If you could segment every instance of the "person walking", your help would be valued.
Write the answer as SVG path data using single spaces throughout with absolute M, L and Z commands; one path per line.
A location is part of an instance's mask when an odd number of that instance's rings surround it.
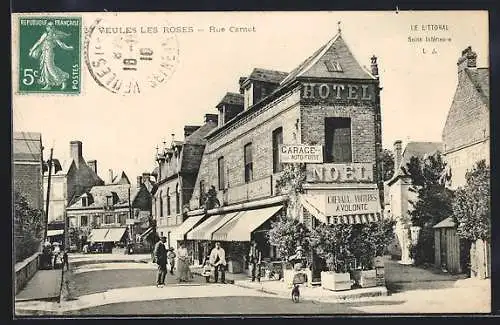
M 182 242 L 179 246 L 177 253 L 178 257 L 178 264 L 177 268 L 179 276 L 179 282 L 188 282 L 190 279 L 189 258 L 188 252 L 187 249 L 183 243 Z
M 225 269 L 226 263 L 225 254 L 225 250 L 221 247 L 220 242 L 216 242 L 215 245 L 210 254 L 210 264 L 212 264 L 214 268 L 214 274 L 215 282 L 216 284 L 218 280 L 219 272 L 221 275 L 221 283 L 225 283 Z
M 166 238 L 165 236 L 162 236 L 159 241 L 155 244 L 154 251 L 154 262 L 158 265 L 157 282 L 157 287 L 160 288 L 165 286 L 165 280 L 167 272 L 167 250 L 165 246 Z
M 257 277 L 257 282 L 260 282 L 261 272 L 261 261 L 262 255 L 260 250 L 258 249 L 256 241 L 252 241 L 249 253 L 249 264 L 251 268 L 251 280 L 253 283 Z
M 175 254 L 173 246 L 168 249 L 167 258 L 168 256 L 168 261 L 170 269 L 170 274 L 173 275 L 174 275 L 174 271 L 176 254 Z

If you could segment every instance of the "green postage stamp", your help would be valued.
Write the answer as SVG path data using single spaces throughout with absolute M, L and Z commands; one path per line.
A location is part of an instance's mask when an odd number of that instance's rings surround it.
M 46 93 L 79 94 L 81 90 L 81 46 L 82 24 L 81 18 L 72 16 L 64 17 L 20 17 L 19 22 L 19 93 Z

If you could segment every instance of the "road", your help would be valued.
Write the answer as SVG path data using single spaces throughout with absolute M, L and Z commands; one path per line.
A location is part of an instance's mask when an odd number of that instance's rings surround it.
M 156 301 L 147 301 L 122 303 L 106 305 L 67 313 L 66 315 L 79 315 L 83 316 L 94 315 L 161 315 L 165 316 L 174 315 L 215 315 L 219 314 L 230 315 L 256 314 L 260 315 L 273 314 L 289 315 L 298 314 L 335 314 L 358 313 L 361 312 L 343 304 L 323 303 L 316 303 L 309 301 L 304 301 L 295 303 L 288 299 L 269 297 L 239 297 L 212 297 L 172 299 Z

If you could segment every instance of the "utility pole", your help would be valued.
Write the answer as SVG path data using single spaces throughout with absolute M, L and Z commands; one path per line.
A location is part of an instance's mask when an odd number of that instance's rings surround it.
M 49 210 L 50 196 L 51 176 L 52 166 L 53 152 L 53 148 L 51 148 L 50 151 L 50 157 L 48 163 L 48 172 L 49 172 L 48 176 L 47 189 L 46 204 L 44 226 L 44 233 L 43 242 L 45 243 L 47 239 L 48 223 L 48 216 Z

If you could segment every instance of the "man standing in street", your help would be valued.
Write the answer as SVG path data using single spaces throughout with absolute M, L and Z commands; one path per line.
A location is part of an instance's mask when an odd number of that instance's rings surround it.
M 210 254 L 210 264 L 212 264 L 214 268 L 214 273 L 215 283 L 217 283 L 218 279 L 219 271 L 221 274 L 221 283 L 225 283 L 225 265 L 226 267 L 225 253 L 224 249 L 220 246 L 220 242 L 216 242 L 215 245 Z
M 158 266 L 157 281 L 157 287 L 160 288 L 165 286 L 165 280 L 167 272 L 167 250 L 165 246 L 166 238 L 165 236 L 162 236 L 156 244 L 154 248 L 154 256 L 155 262 Z
M 260 282 L 261 270 L 261 253 L 257 246 L 257 243 L 254 241 L 252 241 L 249 253 L 249 261 L 251 269 L 252 282 L 254 282 L 256 277 L 258 282 Z

